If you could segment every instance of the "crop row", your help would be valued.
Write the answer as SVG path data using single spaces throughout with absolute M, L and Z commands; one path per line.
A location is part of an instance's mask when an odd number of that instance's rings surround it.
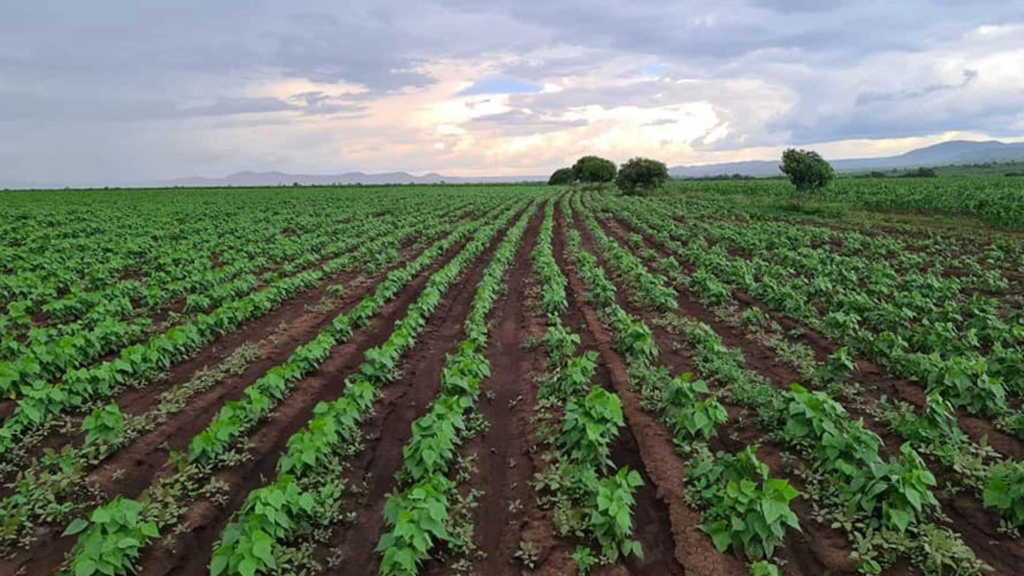
M 527 224 L 536 208 L 532 206 L 507 232 L 477 286 L 470 311 L 464 323 L 465 336 L 454 354 L 448 356 L 442 369 L 440 394 L 431 403 L 426 412 L 411 424 L 411 438 L 403 448 L 403 464 L 397 475 L 398 490 L 385 501 L 384 510 L 386 532 L 381 536 L 377 550 L 383 553 L 379 574 L 390 576 L 417 574 L 422 564 L 431 557 L 433 548 L 443 544 L 453 551 L 465 548 L 471 535 L 454 527 L 452 505 L 457 485 L 449 476 L 458 448 L 473 433 L 466 416 L 476 407 L 482 381 L 490 376 L 490 364 L 484 354 L 489 338 L 488 316 L 502 291 L 502 279 L 512 264 Z
M 880 453 L 881 439 L 864 427 L 862 422 L 851 422 L 842 407 L 823 392 L 809 393 L 798 385 L 786 394 L 742 367 L 742 353 L 726 348 L 708 325 L 683 320 L 684 333 L 695 352 L 695 363 L 704 376 L 722 385 L 730 400 L 757 412 L 759 424 L 777 440 L 794 449 L 811 464 L 804 477 L 808 493 L 821 512 L 846 531 L 854 548 L 854 558 L 863 572 L 876 573 L 894 561 L 898 553 L 909 556 L 927 573 L 937 573 L 948 563 L 969 573 L 981 569 L 971 550 L 947 530 L 929 522 L 929 517 L 938 513 L 938 503 L 931 491 L 937 483 L 921 459 L 909 445 L 902 446 L 900 458 L 885 460 Z M 735 545 L 753 560 L 769 555 L 772 549 L 782 544 L 786 526 L 797 527 L 797 519 L 788 509 L 788 502 L 798 495 L 785 481 L 769 479 L 766 468 L 756 462 L 752 447 L 734 456 L 700 449 L 689 465 L 691 499 L 706 514 L 704 527 L 721 550 Z M 713 438 L 716 426 L 727 421 L 723 409 L 706 393 L 707 388 L 684 375 L 673 379 L 666 371 L 642 369 L 642 356 L 631 361 L 633 376 L 647 396 L 646 405 L 658 407 L 685 447 Z M 617 331 L 628 360 L 628 332 Z M 935 551 L 930 546 L 938 541 L 958 543 Z M 609 260 L 622 255 L 611 249 L 604 254 Z M 621 324 L 627 327 L 632 321 L 623 310 Z M 745 518 L 745 522 L 732 522 L 729 518 Z
M 34 429 L 45 425 L 63 412 L 109 397 L 127 382 L 144 382 L 151 380 L 174 363 L 183 360 L 219 335 L 229 333 L 249 320 L 263 315 L 294 295 L 313 286 L 319 281 L 374 255 L 392 244 L 396 237 L 403 237 L 419 227 L 415 225 L 381 234 L 368 243 L 364 241 L 359 250 L 329 261 L 322 266 L 276 282 L 265 288 L 218 308 L 208 315 L 200 315 L 193 321 L 174 327 L 144 343 L 125 348 L 118 358 L 87 369 L 70 370 L 60 383 L 37 382 L 23 390 L 25 396 L 19 401 L 15 412 L 0 426 L 0 454 L 5 454 L 16 445 L 18 439 Z
M 264 547 L 269 545 L 263 534 L 280 535 L 297 526 L 288 520 L 285 511 L 301 511 L 311 500 L 321 506 L 312 519 L 331 520 L 330 507 L 336 504 L 329 492 L 297 493 L 299 482 L 309 476 L 331 481 L 336 489 L 339 478 L 330 478 L 332 450 L 349 450 L 355 443 L 341 442 L 355 423 L 354 417 L 369 406 L 374 396 L 372 382 L 382 382 L 393 376 L 401 354 L 410 347 L 446 288 L 451 284 L 465 265 L 479 254 L 500 227 L 513 213 L 509 211 L 493 223 L 480 229 L 458 255 L 429 279 L 425 288 L 384 344 L 366 352 L 358 373 L 347 379 L 343 396 L 335 402 L 319 404 L 309 425 L 289 439 L 287 452 L 278 461 L 279 476 L 275 484 L 252 492 L 234 520 L 225 530 L 222 544 L 215 553 L 212 568 L 243 574 L 272 564 L 258 563 Z M 273 368 L 246 389 L 240 402 L 227 404 L 209 426 L 190 441 L 188 457 L 191 466 L 209 475 L 209 470 L 237 461 L 232 455 L 233 442 L 268 414 L 274 405 L 282 400 L 294 384 L 321 365 L 334 346 L 350 338 L 354 328 L 363 326 L 421 270 L 479 225 L 468 222 L 428 249 L 421 257 L 389 275 L 377 288 L 376 292 L 336 319 L 309 343 L 296 350 L 285 364 Z M 118 566 L 116 574 L 127 570 L 143 545 L 153 540 L 151 536 L 142 540 L 130 557 L 97 558 L 94 551 L 108 549 L 96 542 L 107 542 L 116 547 L 117 536 L 111 534 L 111 529 L 93 522 L 79 539 L 72 565 L 106 562 Z M 153 519 L 175 508 L 164 499 L 155 498 L 148 501 L 159 504 L 143 510 Z M 186 476 L 178 486 L 178 498 L 191 479 Z M 138 526 L 118 528 L 121 533 L 127 530 L 139 537 Z M 117 499 L 105 507 L 118 507 L 129 501 Z M 244 536 L 246 525 L 255 528 L 250 539 Z M 156 523 L 169 525 L 176 516 Z
M 272 369 L 247 388 L 241 400 L 228 403 L 205 430 L 192 440 L 189 454 L 193 463 L 208 467 L 214 462 L 229 459 L 228 448 L 233 440 L 250 428 L 288 393 L 293 382 L 317 366 L 333 342 L 348 339 L 353 331 L 363 326 L 390 300 L 421 271 L 470 233 L 479 224 L 468 222 L 428 248 L 409 264 L 392 272 L 353 309 L 336 317 L 317 337 L 296 349 L 286 363 Z M 68 469 L 83 470 L 78 458 L 101 459 L 134 439 L 145 429 L 137 425 L 128 427 L 115 403 L 95 411 L 83 421 L 83 430 L 88 433 L 83 449 L 78 452 L 64 450 L 60 460 L 68 464 L 53 472 L 41 473 L 33 466 L 27 469 L 29 476 L 19 474 L 18 491 L 0 506 L 8 514 L 4 539 L 23 538 L 21 532 L 32 529 L 32 522 L 39 520 L 58 522 L 74 511 L 74 507 L 61 503 L 62 498 L 73 499 L 75 492 L 74 482 L 69 482 Z M 429 237 L 449 227 L 443 223 L 434 223 L 435 230 L 423 229 Z M 179 399 L 173 410 L 185 409 Z M 22 478 L 36 478 L 30 484 Z M 47 469 L 45 458 L 41 468 Z
M 32 339 L 11 362 L 0 362 L 0 394 L 8 395 L 22 392 L 36 383 L 50 381 L 123 348 L 146 334 L 151 325 L 149 318 L 139 318 L 125 323 L 114 316 L 108 317 L 91 329 L 73 332 L 52 340 Z M 384 229 L 409 230 L 408 235 L 389 235 L 392 245 L 379 244 L 377 252 L 361 253 L 360 261 L 372 262 L 389 253 L 406 237 L 416 234 L 416 227 L 423 219 L 406 216 L 390 223 L 368 220 L 349 230 L 338 231 L 343 237 L 322 250 L 317 250 L 290 263 L 298 271 L 324 260 L 347 254 L 363 245 L 363 238 Z M 258 286 L 255 277 L 250 275 L 232 282 L 218 283 L 211 294 L 194 293 L 188 296 L 184 309 L 185 313 L 206 310 L 212 306 L 225 304 L 250 292 Z
M 542 458 L 546 466 L 536 474 L 534 484 L 540 506 L 551 511 L 557 534 L 563 538 L 586 536 L 586 542 L 576 546 L 571 557 L 580 574 L 586 575 L 599 563 L 611 563 L 629 555 L 644 556 L 641 544 L 632 538 L 634 493 L 644 483 L 639 473 L 624 466 L 616 469 L 611 457 L 611 444 L 625 424 L 620 398 L 616 394 L 592 383 L 596 370 L 598 354 L 592 351 L 576 354 L 582 338 L 561 324 L 560 314 L 566 307 L 549 304 L 564 302 L 566 280 L 552 254 L 553 202 L 549 202 L 533 257 L 533 270 L 540 283 L 543 308 L 547 316 L 548 327 L 541 342 L 546 356 L 545 371 L 538 379 L 536 410 L 537 437 L 547 449 Z

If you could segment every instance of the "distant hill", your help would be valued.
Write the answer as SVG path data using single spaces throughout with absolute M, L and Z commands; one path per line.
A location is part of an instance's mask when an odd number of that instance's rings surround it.
M 189 177 L 157 182 L 72 182 L 68 183 L 12 181 L 0 180 L 0 189 L 49 188 L 61 188 L 68 184 L 78 187 L 102 187 L 106 185 L 128 187 L 244 187 L 306 185 L 397 184 L 438 184 L 546 182 L 548 175 L 469 177 L 454 177 L 433 173 L 417 176 L 404 172 L 373 173 L 353 172 L 323 175 L 244 171 L 219 178 Z M 1024 162 L 1024 143 L 1007 143 L 996 141 L 969 141 L 957 140 L 913 150 L 897 156 L 874 158 L 829 160 L 839 172 L 855 172 L 1015 161 Z M 737 174 L 756 177 L 779 176 L 778 160 L 764 160 L 675 167 L 669 169 L 671 176 L 678 178 L 697 178 Z
M 453 177 L 432 173 L 421 176 L 417 176 L 404 172 L 397 172 L 369 174 L 361 172 L 353 172 L 331 175 L 292 174 L 280 172 L 253 172 L 247 171 L 233 174 L 223 178 L 209 178 L 195 177 L 183 178 L 152 184 L 155 186 L 178 187 L 213 187 L 228 186 L 245 187 L 291 185 L 295 183 L 302 185 L 401 184 L 438 184 L 443 182 L 452 184 L 473 183 L 507 183 L 547 181 L 547 176 L 507 176 L 485 177 Z
M 96 188 L 106 186 L 132 188 L 193 187 L 230 187 L 290 186 L 296 183 L 303 185 L 344 185 L 363 184 L 370 185 L 393 184 L 441 184 L 547 182 L 548 176 L 453 177 L 433 173 L 417 176 L 404 172 L 374 173 L 352 172 L 328 175 L 293 174 L 281 172 L 261 172 L 243 171 L 221 178 L 187 177 L 164 181 L 99 183 L 95 182 L 70 182 L 72 188 Z M 10 181 L 0 179 L 0 189 L 51 189 L 64 188 L 66 183 L 44 182 Z
M 836 170 L 842 172 L 850 172 L 899 168 L 933 167 L 951 165 L 979 164 L 993 162 L 1024 161 L 1024 143 L 1007 143 L 996 141 L 970 141 L 956 140 L 913 150 L 896 156 L 873 158 L 829 160 Z M 678 166 L 669 169 L 670 175 L 677 178 L 695 178 L 715 176 L 726 174 L 738 174 L 746 176 L 779 176 L 779 160 L 723 163 L 693 166 Z

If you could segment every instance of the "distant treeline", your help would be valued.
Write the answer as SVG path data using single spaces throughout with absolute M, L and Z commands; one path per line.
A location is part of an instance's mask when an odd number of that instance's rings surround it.
M 911 169 L 893 169 L 882 171 L 878 170 L 867 172 L 841 172 L 837 176 L 842 179 L 922 178 L 959 177 L 963 176 L 992 177 L 1024 177 L 1024 162 L 1016 162 L 1008 161 L 932 167 L 923 167 Z M 785 180 L 784 175 L 772 176 L 754 176 L 735 173 L 706 176 L 692 177 L 675 177 L 674 180 L 685 181 L 738 181 L 761 180 Z
M 783 175 L 773 176 L 757 176 L 736 173 L 732 174 L 725 174 L 710 176 L 688 177 L 673 177 L 674 180 L 689 181 L 733 181 L 756 180 L 784 180 L 787 178 Z

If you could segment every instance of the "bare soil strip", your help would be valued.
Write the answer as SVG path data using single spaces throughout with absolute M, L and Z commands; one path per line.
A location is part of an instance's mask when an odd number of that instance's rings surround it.
M 789 532 L 783 549 L 777 552 L 778 558 L 788 562 L 785 573 L 811 576 L 824 573 L 836 574 L 854 573 L 855 567 L 849 559 L 850 546 L 841 533 L 813 521 L 810 503 L 802 499 L 793 502 L 793 510 L 807 528 L 802 532 Z M 747 368 L 767 376 L 778 386 L 783 387 L 800 379 L 794 369 L 777 361 L 773 352 L 757 343 L 749 341 L 744 335 L 721 322 L 684 290 L 680 290 L 678 301 L 680 315 L 694 317 L 713 327 L 727 345 L 742 349 L 747 362 Z M 798 490 L 803 485 L 784 471 L 780 455 L 782 448 L 763 440 L 763 432 L 744 424 L 753 418 L 741 419 L 734 417 L 719 429 L 719 436 L 711 444 L 712 450 L 724 450 L 735 453 L 752 444 L 760 444 L 758 458 L 770 467 L 773 477 L 787 478 Z M 697 372 L 687 350 L 667 344 L 681 339 L 654 322 L 658 315 L 631 302 L 632 291 L 619 280 L 617 297 L 621 306 L 637 317 L 642 318 L 654 334 L 662 353 L 660 360 L 674 374 Z M 604 264 L 604 259 L 594 245 L 588 229 L 580 224 L 582 244 Z M 745 412 L 738 407 L 726 405 L 737 417 Z M 606 229 L 607 233 L 622 243 L 623 238 L 618 237 Z M 746 442 L 728 441 L 745 436 Z
M 490 425 L 488 431 L 471 439 L 459 452 L 465 454 L 475 454 L 478 472 L 462 490 L 479 490 L 482 495 L 474 515 L 474 541 L 486 555 L 478 572 L 490 575 L 515 575 L 514 554 L 518 548 L 524 515 L 534 502 L 531 484 L 535 467 L 530 457 L 533 445 L 531 419 L 536 392 L 532 378 L 534 373 L 542 368 L 543 354 L 538 350 L 525 350 L 526 336 L 543 337 L 543 326 L 527 304 L 527 282 L 531 276 L 530 258 L 543 217 L 543 211 L 538 209 L 524 232 L 515 260 L 506 277 L 506 295 L 496 304 L 491 316 L 491 340 L 485 355 L 490 363 L 491 376 L 483 382 L 479 410 Z M 451 570 L 437 562 L 427 566 L 426 574 L 442 574 Z M 514 501 L 524 507 L 518 512 L 512 508 Z
M 366 350 L 385 341 L 391 333 L 393 324 L 404 315 L 432 274 L 446 264 L 463 247 L 461 243 L 412 281 L 400 295 L 384 307 L 367 328 L 356 331 L 350 341 L 334 349 L 319 371 L 295 385 L 294 392 L 278 406 L 271 418 L 261 423 L 252 434 L 251 460 L 232 469 L 219 472 L 216 477 L 231 486 L 231 499 L 223 510 L 206 501 L 195 502 L 186 514 L 183 532 L 170 543 L 162 543 L 145 557 L 140 573 L 169 573 L 177 569 L 187 556 L 192 562 L 198 555 L 204 559 L 190 573 L 205 573 L 212 545 L 231 512 L 239 506 L 251 489 L 263 484 L 263 476 L 272 477 L 277 459 L 283 451 L 288 438 L 307 421 L 313 408 L 319 401 L 339 396 L 344 377 L 358 367 Z M 246 371 L 244 379 L 233 379 L 228 390 L 223 386 L 209 391 L 201 397 L 207 403 L 201 406 L 198 399 L 178 416 L 118 454 L 92 475 L 104 493 L 136 498 L 160 477 L 175 472 L 168 465 L 168 452 L 164 449 L 150 449 L 153 442 L 166 442 L 170 450 L 186 450 L 191 438 L 204 429 L 224 401 L 240 396 L 242 390 L 270 367 L 283 361 L 303 340 L 292 340 L 297 335 L 288 324 L 289 337 L 280 341 L 288 352 L 275 356 L 276 361 L 261 360 L 262 371 Z M 60 527 L 52 527 L 32 548 L 15 556 L 11 566 L 26 566 L 30 574 L 52 571 L 74 544 L 76 537 L 59 537 Z M 294 319 L 302 318 L 305 305 L 320 302 L 307 296 L 302 298 L 303 304 L 287 306 Z M 295 322 L 295 330 L 310 332 L 316 324 Z M 332 319 L 340 309 L 319 319 L 320 328 Z M 115 464 L 129 468 L 129 473 L 115 476 Z M 170 553 L 168 544 L 175 546 L 178 551 Z M 199 418 L 192 406 L 203 413 Z
M 403 462 L 403 448 L 411 436 L 411 423 L 423 414 L 440 389 L 440 376 L 447 354 L 454 352 L 463 332 L 463 324 L 472 306 L 473 295 L 486 267 L 503 236 L 499 234 L 487 249 L 471 266 L 460 282 L 445 295 L 413 348 L 405 358 L 402 376 L 384 389 L 376 402 L 376 413 L 363 425 L 365 449 L 353 459 L 349 479 L 355 485 L 365 486 L 357 501 L 345 507 L 355 513 L 355 523 L 336 528 L 328 545 L 317 555 L 335 554 L 344 560 L 331 574 L 375 574 L 378 570 L 380 557 L 374 552 L 383 528 L 383 507 L 387 496 L 395 486 L 395 476 Z
M 625 362 L 615 349 L 613 338 L 604 327 L 593 308 L 585 301 L 583 284 L 572 267 L 565 266 L 564 251 L 558 250 L 555 257 L 567 275 L 573 303 L 581 315 L 607 368 L 611 382 L 622 403 L 627 424 L 634 436 L 645 474 L 645 483 L 654 491 L 654 495 L 668 511 L 670 530 L 674 544 L 673 553 L 674 559 L 686 574 L 746 575 L 746 567 L 735 557 L 719 553 L 714 547 L 709 537 L 699 530 L 700 514 L 686 505 L 684 494 L 685 481 L 684 462 L 676 453 L 672 439 L 665 427 L 660 424 L 655 417 L 642 409 L 636 396 L 629 388 L 628 369 Z M 563 247 L 566 224 L 561 214 L 556 213 L 556 236 Z
M 1024 542 L 1000 532 L 998 516 L 985 508 L 977 498 L 965 493 L 949 494 L 944 491 L 935 491 L 944 511 L 952 521 L 951 528 L 960 534 L 978 557 L 996 569 L 997 573 L 1014 574 L 1024 560 Z M 729 347 L 741 349 L 747 362 L 745 367 L 763 374 L 779 387 L 802 380 L 795 369 L 779 361 L 773 351 L 749 339 L 740 331 L 720 321 L 682 286 L 675 286 L 680 294 L 680 314 L 693 317 L 711 326 Z M 924 405 L 925 395 L 920 387 L 894 377 L 864 357 L 857 356 L 858 369 L 852 378 L 864 385 L 863 396 L 870 406 L 884 395 L 909 402 L 920 407 Z M 1024 453 L 1020 442 L 994 429 L 989 421 L 961 416 L 959 420 L 963 430 L 976 441 L 988 435 L 988 442 L 1000 452 L 1015 459 Z M 804 325 L 769 311 L 765 305 L 742 293 L 736 300 L 744 307 L 756 306 L 768 312 L 786 329 L 796 329 L 803 333 L 802 342 L 815 350 L 816 357 L 822 359 L 837 348 L 822 335 Z M 867 427 L 879 435 L 885 443 L 882 452 L 895 455 L 903 441 L 862 408 L 844 403 L 853 418 L 863 418 Z M 606 232 L 621 242 L 624 237 L 624 224 L 605 226 Z M 930 468 L 940 481 L 951 476 L 939 464 L 930 461 Z M 645 238 L 648 246 L 663 256 L 668 254 Z M 657 334 L 658 329 L 647 322 Z

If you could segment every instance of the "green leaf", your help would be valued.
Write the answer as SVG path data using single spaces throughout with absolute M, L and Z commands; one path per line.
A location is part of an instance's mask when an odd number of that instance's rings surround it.
M 239 573 L 243 576 L 255 576 L 257 568 L 255 561 L 251 558 L 245 558 L 240 562 L 238 567 Z
M 268 537 L 264 538 L 261 538 L 254 542 L 252 549 L 252 554 L 263 561 L 268 567 L 275 567 L 275 560 L 271 548 L 272 540 Z
M 90 576 L 96 572 L 96 562 L 87 558 L 75 563 L 74 568 L 75 576 Z
M 911 514 L 905 511 L 897 509 L 889 509 L 889 517 L 893 524 L 898 528 L 900 532 L 904 532 L 911 521 Z
M 723 526 L 719 529 L 711 532 L 711 535 L 714 545 L 719 552 L 724 552 L 728 550 L 731 545 L 732 541 L 731 533 L 726 529 L 723 522 Z
M 86 519 L 79 518 L 72 521 L 67 527 L 62 534 L 62 536 L 69 536 L 77 534 L 87 528 L 90 524 Z
M 780 518 L 784 517 L 790 511 L 788 504 L 772 500 L 762 500 L 762 511 L 765 517 L 765 521 L 770 525 L 775 523 Z
M 91 521 L 95 523 L 106 523 L 110 521 L 112 516 L 110 511 L 105 508 L 97 508 L 91 516 Z
M 211 576 L 219 576 L 224 570 L 227 567 L 229 556 L 224 554 L 215 554 L 212 559 L 210 567 Z

